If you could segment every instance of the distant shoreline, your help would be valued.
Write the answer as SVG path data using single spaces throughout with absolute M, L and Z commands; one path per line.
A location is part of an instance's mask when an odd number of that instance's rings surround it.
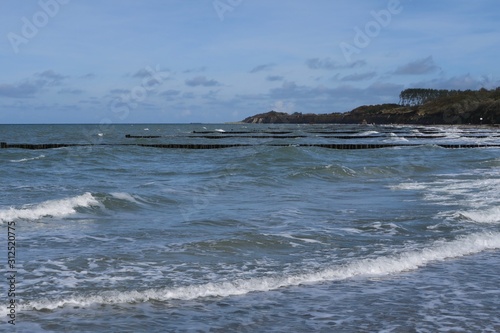
M 263 123 L 320 124 L 382 124 L 431 125 L 473 125 L 482 126 L 486 125 L 497 127 L 500 122 L 500 87 L 494 90 L 483 89 L 476 91 L 457 91 L 422 89 L 408 89 L 400 93 L 400 104 L 389 104 L 367 105 L 356 108 L 349 112 L 324 114 L 304 113 L 297 113 L 290 114 L 283 112 L 272 111 L 248 117 L 241 122 L 248 123 Z

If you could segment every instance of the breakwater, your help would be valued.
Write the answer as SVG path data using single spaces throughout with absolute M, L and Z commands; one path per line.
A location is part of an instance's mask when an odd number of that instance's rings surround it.
M 104 131 L 91 125 L 86 126 L 71 125 L 71 136 L 62 136 L 58 134 L 61 130 L 62 126 L 42 126 L 39 133 L 32 132 L 30 136 L 19 135 L 15 126 L 5 126 L 0 133 L 0 149 L 21 149 L 34 150 L 79 147 L 133 147 L 200 150 L 232 148 L 255 146 L 263 147 L 270 146 L 316 147 L 330 149 L 356 150 L 401 147 L 432 146 L 446 148 L 487 148 L 500 146 L 500 130 L 490 127 L 458 127 L 388 126 L 350 126 L 344 125 L 328 126 L 306 125 L 286 125 L 278 126 L 221 124 L 204 126 L 196 125 L 151 125 L 142 128 L 137 125 L 117 125 L 110 131 Z
M 239 147 L 260 146 L 283 146 L 306 147 L 315 147 L 333 149 L 353 150 L 391 148 L 398 147 L 413 147 L 422 146 L 425 144 L 396 144 L 388 143 L 366 144 L 278 144 L 274 143 L 264 144 L 167 144 L 145 144 L 141 143 L 121 144 L 82 144 L 60 143 L 31 144 L 21 143 L 10 144 L 5 142 L 0 142 L 0 149 L 23 149 L 34 150 L 53 149 L 70 147 L 113 146 L 132 146 L 167 149 L 188 149 L 195 150 L 218 149 Z M 434 144 L 434 146 L 451 149 L 478 148 L 499 148 L 500 144 Z

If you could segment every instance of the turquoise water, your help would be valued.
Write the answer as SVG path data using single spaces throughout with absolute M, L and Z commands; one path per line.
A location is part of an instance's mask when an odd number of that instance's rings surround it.
M 0 199 L 1 249 L 6 264 L 8 225 L 15 226 L 15 267 L 6 270 L 15 272 L 15 326 L 9 323 L 7 298 L 2 303 L 2 329 L 8 332 L 427 332 L 500 332 L 500 320 L 497 314 L 500 303 L 499 278 L 500 260 L 500 148 L 446 149 L 440 144 L 499 145 L 500 131 L 494 128 L 318 125 L 138 125 L 0 125 L 0 141 L 10 143 L 77 143 L 86 145 L 44 150 L 0 149 L 1 190 Z M 219 149 L 161 149 L 131 144 L 244 144 L 248 146 Z M 315 144 L 402 144 L 391 148 L 352 150 L 325 149 L 313 145 Z M 9 295 L 7 277 L 0 285 L 1 295 Z

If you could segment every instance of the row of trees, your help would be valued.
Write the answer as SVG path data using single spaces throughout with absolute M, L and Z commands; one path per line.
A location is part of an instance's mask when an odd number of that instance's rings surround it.
M 434 100 L 438 98 L 451 96 L 459 94 L 462 91 L 458 90 L 436 89 L 431 89 L 414 88 L 408 89 L 402 91 L 399 96 L 400 100 L 399 104 L 405 106 L 412 106 L 421 105 L 429 101 Z
M 472 97 L 478 100 L 492 98 L 496 100 L 500 98 L 500 86 L 495 89 L 489 90 L 482 88 L 479 90 L 463 90 L 431 89 L 415 88 L 407 89 L 402 91 L 399 96 L 400 99 L 399 104 L 403 106 L 418 106 L 430 101 L 445 97 L 466 98 Z

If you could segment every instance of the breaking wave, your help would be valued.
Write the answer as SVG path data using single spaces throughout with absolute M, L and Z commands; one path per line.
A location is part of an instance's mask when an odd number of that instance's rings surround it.
M 344 265 L 332 266 L 321 270 L 310 272 L 280 275 L 277 272 L 274 276 L 243 279 L 237 279 L 230 281 L 212 282 L 203 284 L 130 291 L 124 292 L 114 291 L 104 292 L 94 295 L 77 295 L 61 299 L 49 299 L 33 301 L 20 302 L 20 310 L 52 310 L 68 306 L 84 307 L 98 304 L 102 305 L 136 303 L 141 303 L 150 301 L 189 300 L 210 297 L 225 297 L 248 294 L 254 292 L 262 292 L 301 285 L 360 278 L 385 277 L 415 270 L 431 263 L 480 253 L 484 251 L 498 249 L 500 248 L 500 233 L 484 232 L 461 237 L 451 241 L 436 241 L 429 247 L 417 250 L 407 250 L 397 255 L 385 256 L 357 260 Z
M 23 220 L 36 220 L 47 216 L 56 217 L 64 217 L 76 213 L 76 208 L 83 207 L 100 206 L 99 202 L 92 194 L 88 192 L 78 196 L 55 200 L 51 200 L 33 205 L 26 205 L 22 208 L 15 208 L 11 207 L 7 209 L 0 210 L 0 223 L 9 222 L 22 219 Z

